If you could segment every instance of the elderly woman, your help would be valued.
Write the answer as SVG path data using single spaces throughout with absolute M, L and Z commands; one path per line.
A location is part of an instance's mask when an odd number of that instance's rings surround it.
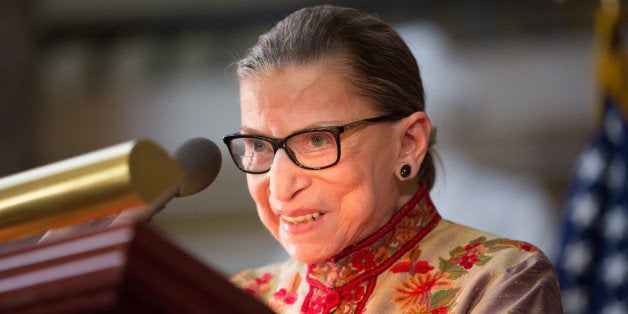
M 553 267 L 544 254 L 531 244 L 498 237 L 441 219 L 429 196 L 436 175 L 431 154 L 431 123 L 424 109 L 424 93 L 417 63 L 407 46 L 394 30 L 377 18 L 352 9 L 329 6 L 319 6 L 294 12 L 261 37 L 257 43 L 236 66 L 240 89 L 241 132 L 223 137 L 235 164 L 244 172 L 261 221 L 292 257 L 288 261 L 242 272 L 233 278 L 233 282 L 277 312 L 338 313 L 376 313 L 409 312 L 415 313 L 520 312 L 559 313 L 561 309 L 559 290 Z

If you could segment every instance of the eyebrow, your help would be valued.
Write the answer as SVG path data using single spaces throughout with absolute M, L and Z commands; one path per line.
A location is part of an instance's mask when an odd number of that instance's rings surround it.
M 313 124 L 312 124 L 305 127 L 293 131 L 287 135 L 286 136 L 299 132 L 311 129 L 331 127 L 335 127 L 344 124 L 338 124 L 341 122 L 318 122 Z M 256 135 L 262 136 L 269 137 L 258 130 L 245 126 L 241 126 L 239 130 L 241 134 Z
M 241 126 L 239 129 L 239 133 L 246 134 L 260 134 L 262 133 L 252 128 L 247 127 L 245 126 Z

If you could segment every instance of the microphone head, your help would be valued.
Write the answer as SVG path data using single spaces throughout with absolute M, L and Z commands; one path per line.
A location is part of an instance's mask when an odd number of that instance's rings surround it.
M 222 159 L 220 151 L 217 145 L 210 140 L 205 138 L 194 138 L 185 142 L 173 152 L 171 156 L 181 167 L 185 173 L 185 177 L 180 186 L 178 197 L 182 197 L 195 194 L 203 190 L 211 184 L 217 176 L 220 170 Z

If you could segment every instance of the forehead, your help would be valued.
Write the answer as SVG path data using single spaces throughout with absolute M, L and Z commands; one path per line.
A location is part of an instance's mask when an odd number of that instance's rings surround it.
M 240 98 L 242 125 L 243 130 L 253 130 L 262 133 L 275 136 L 284 136 L 288 133 L 305 128 L 344 123 L 366 116 L 372 111 L 365 100 L 351 90 L 350 85 L 342 71 L 325 64 L 318 64 L 309 66 L 296 66 L 266 73 L 262 76 L 248 79 L 240 83 Z

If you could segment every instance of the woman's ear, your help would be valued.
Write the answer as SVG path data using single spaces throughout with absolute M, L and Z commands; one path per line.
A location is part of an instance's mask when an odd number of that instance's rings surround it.
M 399 155 L 400 163 L 412 163 L 411 166 L 417 169 L 419 168 L 429 147 L 431 124 L 429 118 L 425 112 L 416 112 L 402 119 L 398 125 L 401 137 L 401 145 Z

